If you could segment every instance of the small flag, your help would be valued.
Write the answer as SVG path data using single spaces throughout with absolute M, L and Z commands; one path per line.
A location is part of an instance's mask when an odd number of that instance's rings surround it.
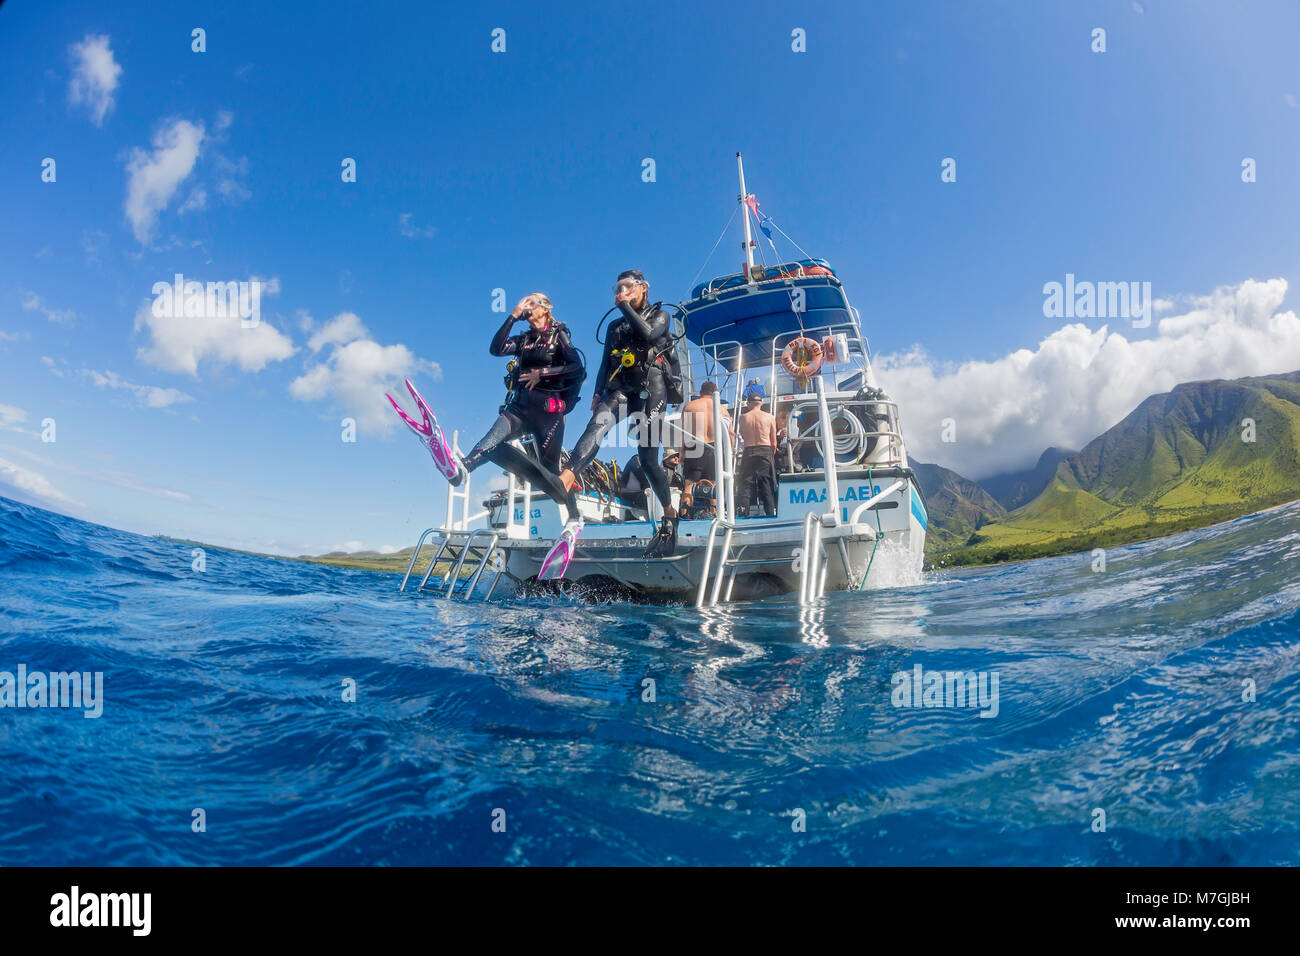
M 755 217 L 758 227 L 769 240 L 770 243 L 773 240 L 772 233 L 765 224 L 765 221 L 770 221 L 770 217 L 760 212 L 757 199 L 752 193 L 744 199 L 746 204 L 753 213 Z

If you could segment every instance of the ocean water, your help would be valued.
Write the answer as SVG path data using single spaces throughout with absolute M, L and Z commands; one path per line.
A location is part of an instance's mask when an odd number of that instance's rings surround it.
M 0 708 L 0 864 L 1203 864 L 1297 864 L 1300 853 L 1300 506 L 1109 552 L 1102 573 L 1086 555 L 927 575 L 920 584 L 857 595 L 833 594 L 811 609 L 780 601 L 707 610 L 506 597 L 485 606 L 396 593 L 397 577 L 208 551 L 205 571 L 193 572 L 189 547 L 103 528 L 0 499 L 0 672 L 103 672 L 102 716 L 71 708 Z M 971 671 L 986 678 L 984 706 L 902 707 L 919 665 L 922 672 Z

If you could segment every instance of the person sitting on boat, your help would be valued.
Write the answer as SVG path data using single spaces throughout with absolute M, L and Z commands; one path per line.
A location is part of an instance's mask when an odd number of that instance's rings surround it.
M 693 505 L 693 489 L 696 482 L 706 480 L 716 484 L 717 474 L 714 446 L 713 396 L 717 391 L 717 385 L 711 381 L 705 381 L 700 388 L 700 395 L 683 405 L 681 412 L 681 428 L 692 437 L 683 439 L 684 461 L 682 469 L 683 489 L 681 500 L 682 510 L 689 512 Z M 730 416 L 724 404 L 722 411 L 724 427 L 730 427 Z
M 647 558 L 671 555 L 676 547 L 677 513 L 672 503 L 668 478 L 658 459 L 662 418 L 669 402 L 682 401 L 680 372 L 676 366 L 674 343 L 668 312 L 648 300 L 648 284 L 640 270 L 627 270 L 619 275 L 615 288 L 615 306 L 621 314 L 608 328 L 592 404 L 593 417 L 572 452 L 569 467 L 559 476 L 565 489 L 573 488 L 575 478 L 596 456 L 601 441 L 616 423 L 634 415 L 638 454 L 644 474 L 663 507 L 664 521 L 646 552 Z
M 642 508 L 645 504 L 645 492 L 652 488 L 644 472 L 639 454 L 635 454 L 628 459 L 620 473 L 619 480 L 619 497 L 627 503 Z M 675 448 L 664 448 L 663 453 L 663 468 L 668 477 L 670 487 L 680 487 L 682 483 L 679 472 L 680 456 Z
M 408 380 L 406 384 L 424 418 L 423 425 L 412 420 L 389 395 L 392 405 L 430 451 L 436 465 L 453 486 L 460 486 L 472 472 L 488 460 L 544 492 L 568 511 L 562 536 L 544 560 L 538 577 L 546 579 L 562 577 L 583 524 L 574 493 L 559 477 L 566 414 L 578 399 L 578 391 L 586 376 L 584 360 L 571 341 L 567 327 L 554 319 L 551 300 L 543 293 L 533 293 L 521 299 L 493 337 L 488 350 L 495 357 L 512 357 L 513 372 L 507 379 L 509 394 L 495 423 L 469 453 L 460 458 L 447 443 L 432 411 Z M 530 436 L 536 444 L 537 461 L 510 444 L 512 440 Z M 529 326 L 521 334 L 511 335 L 512 327 L 521 320 Z
M 762 384 L 754 380 L 745 389 L 746 409 L 739 419 L 739 429 L 744 446 L 737 483 L 737 509 L 748 509 L 756 500 L 765 516 L 776 515 L 775 456 L 777 445 L 777 427 L 775 417 L 763 409 L 764 391 Z

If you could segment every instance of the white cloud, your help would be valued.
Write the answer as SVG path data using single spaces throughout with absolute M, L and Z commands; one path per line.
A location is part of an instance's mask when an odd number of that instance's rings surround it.
M 203 126 L 184 120 L 177 120 L 154 135 L 152 153 L 139 148 L 134 149 L 126 167 L 128 176 L 125 212 L 137 240 L 145 246 L 149 243 L 159 215 L 168 205 L 181 184 L 192 172 L 199 156 L 205 133 Z
M 151 300 L 142 303 L 136 314 L 134 329 L 149 331 L 150 343 L 138 350 L 138 357 L 147 364 L 160 369 L 197 376 L 199 363 L 206 362 L 221 365 L 234 365 L 246 372 L 260 371 L 270 362 L 286 359 L 296 351 L 291 340 L 263 319 L 255 326 L 244 329 L 240 316 L 215 314 L 164 316 L 155 315 Z M 279 293 L 279 279 L 262 280 L 252 277 L 248 281 L 260 281 L 262 299 Z M 200 281 L 187 276 L 187 281 Z
M 10 333 L 0 329 L 0 342 L 14 342 L 30 338 L 30 334 L 24 331 Z
M 937 364 L 920 349 L 879 358 L 876 367 L 883 384 L 900 405 L 909 451 L 921 460 L 945 465 L 974 480 L 1030 466 L 1047 446 L 1079 448 L 1130 413 L 1143 399 L 1187 381 L 1279 373 L 1300 369 L 1300 320 L 1294 311 L 1280 311 L 1288 286 L 1281 278 L 1264 281 L 1251 280 L 1190 299 L 1191 311 L 1158 321 L 1154 337 L 1132 341 L 1105 326 L 1094 332 L 1082 323 L 1068 324 L 1045 338 L 1034 350 L 1021 349 L 994 361 L 971 361 L 954 366 Z M 944 443 L 940 439 L 944 418 L 956 420 L 956 443 Z
M 189 196 L 185 201 L 178 209 L 178 214 L 183 215 L 192 211 L 201 211 L 205 209 L 207 204 L 207 191 L 201 188 L 196 188 L 190 192 Z
M 28 417 L 27 411 L 17 407 L 3 404 L 0 404 L 0 426 L 5 427 L 18 424 L 26 421 Z
M 331 319 L 310 337 L 307 343 L 312 352 L 317 352 L 324 346 L 328 344 L 342 345 L 367 336 L 368 332 L 357 315 L 350 312 L 343 312 Z
M 114 106 L 114 95 L 123 69 L 115 60 L 106 35 L 88 35 L 81 42 L 70 47 L 69 52 L 74 64 L 68 90 L 69 103 L 86 106 L 95 125 L 102 127 L 106 115 Z
M 170 489 L 144 481 L 132 473 L 99 466 L 91 468 L 83 468 L 69 462 L 53 460 L 15 446 L 5 445 L 0 447 L 0 451 L 21 456 L 46 468 L 80 479 L 121 488 L 147 495 L 152 498 L 162 498 L 183 503 L 195 503 L 191 495 L 187 492 Z
M 88 369 L 82 369 L 81 374 L 91 379 L 97 387 L 130 391 L 141 406 L 152 408 L 165 408 L 174 404 L 194 401 L 193 397 L 174 388 L 164 388 L 155 386 L 139 385 L 125 380 L 112 371 L 100 372 Z
M 435 232 L 435 228 L 432 226 L 418 227 L 413 224 L 413 214 L 409 213 L 401 213 L 399 220 L 399 228 L 402 235 L 408 238 L 431 238 Z
M 217 188 L 222 197 L 230 204 L 236 204 L 251 198 L 252 193 L 239 181 L 248 174 L 248 161 L 246 157 L 242 157 L 237 161 L 230 160 L 224 156 L 218 155 L 215 160 L 219 175 Z
M 310 367 L 290 384 L 289 393 L 299 401 L 330 401 L 344 415 L 355 418 L 361 428 L 387 432 L 396 420 L 384 396 L 386 390 L 397 395 L 403 378 L 426 374 L 436 379 L 441 377 L 440 367 L 435 363 L 419 359 L 403 344 L 384 346 L 370 339 L 360 338 L 341 344 L 336 344 L 326 360 Z M 340 321 L 338 316 L 325 326 L 326 330 Z
M 72 309 L 57 310 L 50 307 L 40 296 L 33 292 L 26 292 L 23 304 L 24 310 L 40 312 L 47 320 L 57 324 L 70 325 L 76 320 L 76 314 Z
M 82 507 L 80 503 L 65 495 L 52 485 L 44 476 L 17 465 L 0 457 L 0 484 L 5 484 L 18 491 L 46 503 L 74 507 Z

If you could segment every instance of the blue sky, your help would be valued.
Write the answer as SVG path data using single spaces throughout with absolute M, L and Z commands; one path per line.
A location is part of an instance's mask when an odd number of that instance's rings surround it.
M 489 426 L 501 397 L 501 364 L 487 355 L 493 289 L 547 292 L 587 353 L 619 270 L 643 268 L 658 298 L 683 299 L 736 201 L 734 151 L 744 150 L 750 190 L 796 241 L 834 264 L 863 317 L 886 384 L 900 400 L 913 452 L 977 477 L 1030 463 L 1048 443 L 1081 445 L 1146 396 L 1182 380 L 1300 369 L 1294 287 L 1300 258 L 1300 70 L 1294 52 L 1300 3 L 1179 3 L 601 4 L 563 14 L 529 3 L 388 6 L 159 4 L 130 7 L 10 0 L 0 15 L 0 491 L 110 525 L 283 553 L 403 546 L 442 515 L 445 490 L 417 444 L 390 427 L 381 383 L 409 370 L 466 447 Z M 233 343 L 202 329 L 169 339 L 145 320 L 153 284 L 178 273 L 202 281 L 265 279 L 279 291 L 263 300 L 260 337 Z M 1149 281 L 1160 302 L 1153 327 L 1045 317 L 1043 285 L 1069 274 L 1099 281 Z M 740 255 L 734 232 L 719 249 L 708 273 L 734 272 Z M 942 418 L 958 420 L 958 443 L 936 444 Z M 358 441 L 340 440 L 342 417 L 358 419 Z M 357 182 L 341 182 L 342 158 L 356 158 Z M 940 181 L 943 158 L 957 159 L 957 182 Z M 206 53 L 191 52 L 192 28 L 206 30 Z M 495 27 L 506 29 L 506 53 L 489 50 Z M 806 30 L 807 52 L 791 51 L 792 29 Z M 1241 181 L 1244 157 L 1256 160 L 1257 182 Z M 41 182 L 43 158 L 56 160 L 56 182 Z M 56 442 L 40 441 L 43 419 L 56 421 Z M 642 182 L 643 158 L 656 160 L 656 182 Z M 1106 52 L 1091 51 L 1096 27 L 1106 29 Z M 581 411 L 569 419 L 570 443 L 586 423 Z

